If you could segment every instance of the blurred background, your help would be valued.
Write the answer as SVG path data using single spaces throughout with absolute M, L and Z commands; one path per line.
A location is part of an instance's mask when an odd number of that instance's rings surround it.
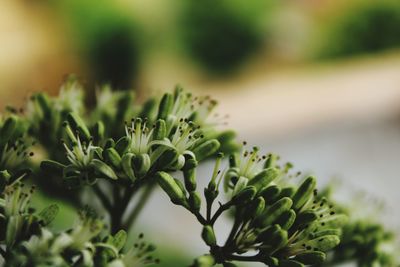
M 244 0 L 163 1 L 159 0 L 45 0 L 0 2 L 0 108 L 10 105 L 21 106 L 31 93 L 44 90 L 56 95 L 63 76 L 74 73 L 83 79 L 91 94 L 96 85 L 109 82 L 117 90 L 135 90 L 139 99 L 171 89 L 178 83 L 198 94 L 210 94 L 220 102 L 218 113 L 229 115 L 228 126 L 238 131 L 240 139 L 261 146 L 264 151 L 279 153 L 284 160 L 293 162 L 296 170 L 315 173 L 323 185 L 335 178 L 341 184 L 338 197 L 344 199 L 356 194 L 367 194 L 371 202 L 382 208 L 379 215 L 372 214 L 393 229 L 400 231 L 399 189 L 400 181 L 399 163 L 400 157 L 400 0 L 298 0 L 294 1 Z M 191 257 L 206 252 L 198 234 L 201 230 L 190 214 L 169 204 L 165 195 L 160 192 L 147 206 L 137 228 L 158 244 L 163 262 L 160 266 L 186 266 Z M 66 216 L 57 222 L 60 229 L 70 218 Z M 219 226 L 222 232 L 228 232 L 229 221 Z M 207 180 L 210 165 L 201 170 Z M 361 205 L 360 209 L 371 210 Z

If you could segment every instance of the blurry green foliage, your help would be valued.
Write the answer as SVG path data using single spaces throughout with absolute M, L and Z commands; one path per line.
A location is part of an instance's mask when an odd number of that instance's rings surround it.
M 87 61 L 94 80 L 100 83 L 109 83 L 118 89 L 126 89 L 131 87 L 139 68 L 139 36 L 135 21 L 130 11 L 117 4 L 113 1 L 77 0 L 66 0 L 58 3 L 60 9 L 73 32 L 73 36 L 83 58 Z
M 182 38 L 184 47 L 191 56 L 196 61 L 211 73 L 227 73 L 238 68 L 241 64 L 263 44 L 266 38 L 265 19 L 270 7 L 269 1 L 221 0 L 205 0 L 203 1 L 187 1 L 182 10 L 181 25 L 182 23 Z
M 367 0 L 356 0 L 349 3 L 342 8 L 340 13 L 336 13 L 330 20 L 321 27 L 320 42 L 317 52 L 317 57 L 322 58 L 345 57 L 360 54 L 377 52 L 397 47 L 400 47 L 400 1 L 396 0 L 385 0 L 381 1 Z

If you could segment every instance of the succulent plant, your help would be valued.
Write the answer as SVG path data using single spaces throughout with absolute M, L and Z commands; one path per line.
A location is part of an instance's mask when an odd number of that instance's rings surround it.
M 63 86 L 59 97 L 51 97 L 43 93 L 36 94 L 29 100 L 28 108 L 22 113 L 10 108 L 0 121 L 0 255 L 7 266 L 78 266 L 137 267 L 156 264 L 160 261 L 153 256 L 155 246 L 144 241 L 142 233 L 133 245 L 127 241 L 137 217 L 156 186 L 160 187 L 175 205 L 181 206 L 193 215 L 202 228 L 201 237 L 209 248 L 206 254 L 195 259 L 191 266 L 204 267 L 220 264 L 231 267 L 241 262 L 257 262 L 276 267 L 332 264 L 331 257 L 358 260 L 361 266 L 371 266 L 366 261 L 388 266 L 394 262 L 381 250 L 392 237 L 386 230 L 377 225 L 359 222 L 348 223 L 353 213 L 335 205 L 328 194 L 318 194 L 316 177 L 292 174 L 290 162 L 281 166 L 275 154 L 261 154 L 259 147 L 248 148 L 236 142 L 234 132 L 221 130 L 213 119 L 216 102 L 209 97 L 197 97 L 178 86 L 174 91 L 152 99 L 141 105 L 134 102 L 130 92 L 111 92 L 108 88 L 99 89 L 96 106 L 88 107 L 84 104 L 84 92 L 77 80 L 69 79 Z M 60 209 L 55 203 L 37 212 L 30 199 L 35 190 L 44 190 L 41 183 L 34 187 L 39 178 L 47 183 L 54 182 L 67 195 L 76 197 L 78 220 L 67 229 L 55 231 L 51 224 Z M 208 179 L 197 174 L 198 165 L 207 160 L 216 162 L 205 188 L 199 188 L 198 179 Z M 222 241 L 215 225 L 225 213 L 233 219 L 230 234 Z M 82 194 L 91 190 L 91 203 L 83 202 Z M 42 147 L 46 153 L 31 154 L 37 147 Z

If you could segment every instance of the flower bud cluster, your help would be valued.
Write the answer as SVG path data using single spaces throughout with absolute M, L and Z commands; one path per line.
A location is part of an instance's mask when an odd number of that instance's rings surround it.
M 277 168 L 276 163 L 268 156 L 259 156 L 258 147 L 249 152 L 243 151 L 241 155 L 232 155 L 229 165 L 224 171 L 220 170 L 222 154 L 217 157 L 215 167 L 208 186 L 204 190 L 204 195 L 206 202 L 206 216 L 201 215 L 200 210 L 202 200 L 196 190 L 196 176 L 195 171 L 189 168 L 184 171 L 184 183 L 165 172 L 158 172 L 157 181 L 170 198 L 173 203 L 180 205 L 192 212 L 203 226 L 202 239 L 210 248 L 210 254 L 197 259 L 193 266 L 213 266 L 218 263 L 230 264 L 234 261 L 258 261 L 270 266 L 295 266 L 314 265 L 322 263 L 326 257 L 326 253 L 339 244 L 340 240 L 341 228 L 346 221 L 346 216 L 337 212 L 327 199 L 318 197 L 316 190 L 316 179 L 311 176 L 307 177 L 298 185 L 287 186 L 288 182 L 286 176 L 287 168 Z M 214 227 L 215 223 L 223 212 L 230 210 L 234 220 L 230 234 L 223 244 L 218 242 Z M 226 203 L 220 203 L 218 208 L 213 214 L 212 207 L 219 194 L 219 187 L 223 179 L 229 197 Z

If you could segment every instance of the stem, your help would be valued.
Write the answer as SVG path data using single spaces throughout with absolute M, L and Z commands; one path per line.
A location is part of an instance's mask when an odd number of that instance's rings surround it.
M 207 214 L 206 215 L 206 220 L 209 221 L 211 220 L 212 204 L 213 204 L 212 201 L 208 201 L 208 198 L 206 202 L 207 205 L 206 210 Z
M 0 253 L 4 260 L 6 259 L 6 251 L 2 248 L 0 246 Z
M 207 220 L 197 211 L 198 212 L 191 211 L 196 217 L 199 222 L 203 225 L 207 225 L 208 224 L 208 220 Z
M 245 261 L 250 262 L 256 262 L 260 261 L 260 257 L 258 255 L 252 256 L 244 256 L 234 255 L 230 255 L 226 258 L 229 260 Z
M 210 223 L 210 225 L 214 225 L 219 216 L 220 216 L 223 212 L 231 207 L 231 203 L 230 202 L 226 202 L 228 203 L 222 205 L 221 203 L 219 208 L 216 212 L 211 219 L 212 220 L 208 220 Z
M 233 240 L 241 223 L 236 217 L 235 220 L 229 235 L 226 241 L 225 246 L 230 244 Z
M 114 185 L 113 188 L 113 206 L 111 212 L 110 210 L 111 222 L 111 227 L 112 233 L 116 233 L 117 231 L 121 229 L 122 223 L 122 217 L 125 211 L 126 207 L 127 206 L 121 205 L 120 190 L 118 186 L 119 185 Z
M 123 228 L 129 229 L 132 227 L 141 211 L 142 211 L 146 203 L 150 197 L 155 188 L 155 184 L 153 183 L 149 183 L 151 184 L 148 184 L 141 196 L 136 205 L 132 211 L 124 224 L 125 227 Z
M 113 207 L 110 201 L 105 194 L 101 189 L 97 183 L 92 186 L 92 187 L 94 191 L 99 198 L 103 205 L 106 209 L 107 210 L 111 213 L 112 213 Z

